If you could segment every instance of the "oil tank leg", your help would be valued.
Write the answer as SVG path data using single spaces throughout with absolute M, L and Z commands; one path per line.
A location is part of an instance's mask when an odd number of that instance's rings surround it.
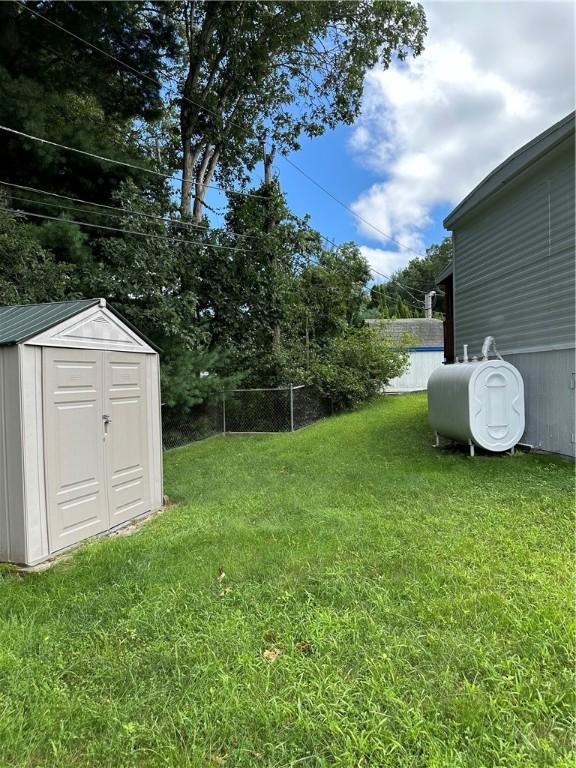
M 440 447 L 440 442 L 439 435 L 436 431 L 434 432 L 435 438 L 435 442 L 434 447 Z
M 473 443 L 469 440 L 470 457 L 474 457 L 475 455 L 475 448 Z
M 516 451 L 515 450 L 515 446 L 513 446 L 510 451 L 510 455 L 514 456 Z

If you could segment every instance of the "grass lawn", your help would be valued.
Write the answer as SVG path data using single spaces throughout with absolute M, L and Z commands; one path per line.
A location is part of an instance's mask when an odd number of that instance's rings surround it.
M 572 639 L 574 465 L 538 456 L 467 458 L 464 453 L 433 450 L 423 396 L 390 397 L 355 413 L 327 420 L 292 435 L 215 438 L 165 455 L 166 492 L 178 502 L 131 536 L 94 540 L 44 574 L 18 575 L 7 570 L 0 575 L 0 766 L 267 766 L 312 766 L 416 768 L 575 766 L 570 719 L 574 706 Z

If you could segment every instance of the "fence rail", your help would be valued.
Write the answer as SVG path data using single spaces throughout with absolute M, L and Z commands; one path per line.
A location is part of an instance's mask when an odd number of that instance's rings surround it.
M 219 434 L 264 433 L 277 433 L 294 431 L 330 414 L 332 410 L 330 402 L 312 385 L 284 386 L 286 387 L 236 389 L 223 393 L 221 401 L 215 404 L 194 406 L 189 409 L 162 407 L 163 448 L 168 449 L 181 446 Z

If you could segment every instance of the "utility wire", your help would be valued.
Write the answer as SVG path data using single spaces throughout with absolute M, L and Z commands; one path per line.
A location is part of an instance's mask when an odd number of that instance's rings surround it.
M 167 242 L 176 242 L 184 244 L 190 244 L 245 253 L 252 253 L 252 251 L 236 247 L 217 244 L 201 241 L 181 239 L 180 238 L 119 228 L 106 225 L 88 223 L 44 214 L 39 214 L 21 210 L 4 207 L 0 207 L 0 211 L 4 211 L 13 214 L 20 214 L 25 216 L 62 222 L 83 226 L 134 235 L 161 240 Z
M 401 248 L 416 255 L 425 257 L 426 254 L 417 251 L 404 245 L 399 241 L 357 213 L 350 207 L 331 192 L 294 162 L 287 157 L 282 155 L 282 159 L 293 167 L 307 179 L 338 204 L 353 215 L 359 220 L 389 240 L 395 243 Z
M 55 27 L 128 69 L 140 77 L 149 81 L 161 88 L 161 83 L 156 78 L 141 72 L 131 65 L 81 37 L 54 21 L 38 13 L 23 3 L 17 0 L 17 4 L 24 8 L 30 13 Z M 402 249 L 420 256 L 427 255 L 405 246 L 399 241 L 357 213 L 286 156 L 282 156 L 284 160 L 296 169 L 306 178 L 337 203 L 361 221 L 389 240 L 395 243 Z M 222 116 L 206 105 L 196 101 L 182 94 L 180 98 L 200 108 L 218 118 Z M 166 79 L 179 85 L 179 81 L 175 78 L 166 75 Z M 234 125 L 241 127 L 239 123 L 232 121 Z M 253 197 L 265 197 L 256 195 L 249 195 Z M 249 194 L 247 193 L 235 193 L 239 194 Z M 217 187 L 223 191 L 228 191 Z M 202 185 L 208 187 L 210 185 Z
M 129 215 L 138 216 L 153 220 L 157 220 L 167 224 L 174 224 L 178 226 L 188 227 L 205 231 L 213 229 L 207 226 L 197 224 L 183 220 L 159 216 L 143 212 L 120 208 L 101 203 L 97 203 L 63 195 L 56 193 L 10 182 L 4 180 L 0 180 L 0 187 L 2 185 L 37 194 L 42 194 L 72 202 L 74 202 L 105 209 L 107 211 L 115 212 L 106 215 Z M 41 205 L 50 205 L 45 201 L 25 199 L 14 195 L 12 199 L 18 199 L 23 201 Z M 253 239 L 257 239 L 252 235 L 234 233 L 234 237 Z M 70 207 L 70 210 L 75 210 L 85 212 L 90 212 L 83 209 Z M 93 210 L 92 213 L 99 213 Z
M 171 179 L 183 182 L 182 177 L 165 173 L 124 161 L 114 159 L 62 144 L 26 133 L 6 126 L 0 125 L 0 129 L 7 132 L 36 141 L 80 154 L 103 161 L 119 165 L 158 176 L 167 179 Z M 229 190 L 213 185 L 204 184 L 205 187 L 218 190 L 230 194 L 262 199 L 267 199 L 265 195 L 260 195 L 252 193 Z
M 131 71 L 140 77 L 149 81 L 161 88 L 161 83 L 155 78 L 141 72 L 131 65 L 81 37 L 54 21 L 38 13 L 23 3 L 17 0 L 17 4 L 38 18 L 46 22 Z M 389 240 L 395 243 L 402 249 L 425 258 L 426 254 L 410 249 L 381 229 L 358 214 L 290 159 L 284 156 L 284 160 L 297 170 L 306 178 L 337 203 L 361 221 Z M 182 94 L 181 98 L 197 107 L 201 108 L 215 116 L 220 117 L 216 112 L 205 105 L 194 100 Z M 398 281 L 382 273 L 372 270 L 376 274 L 402 287 L 417 301 L 418 299 L 411 294 L 409 288 Z M 228 193 L 245 195 L 249 197 L 265 198 L 265 196 L 227 190 L 205 184 L 204 187 L 217 189 Z M 166 75 L 167 80 L 180 85 L 179 81 L 175 78 Z M 335 243 L 325 236 L 321 235 L 324 240 L 337 247 Z M 175 178 L 182 182 L 181 177 L 163 175 L 167 178 Z M 421 289 L 413 288 L 417 293 L 426 294 Z M 140 170 L 147 170 L 149 169 L 135 167 Z M 105 158 L 100 158 L 111 162 L 115 162 Z M 151 171 L 162 176 L 159 172 Z M 240 124 L 232 122 L 236 125 Z

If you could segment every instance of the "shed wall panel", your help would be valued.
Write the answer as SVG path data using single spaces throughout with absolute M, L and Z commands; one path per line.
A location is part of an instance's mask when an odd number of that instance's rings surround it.
M 485 336 L 494 335 L 500 351 L 509 354 L 536 348 L 549 349 L 567 349 L 575 347 L 574 312 L 575 301 L 574 238 L 574 213 L 575 199 L 573 142 L 569 141 L 537 163 L 505 191 L 455 226 L 454 251 L 455 355 L 462 355 L 462 344 L 469 344 L 469 354 L 478 354 Z
M 44 418 L 42 384 L 42 348 L 22 345 L 19 348 L 20 364 L 21 396 L 23 447 L 24 483 L 26 518 L 26 563 L 33 564 L 41 561 L 49 555 L 45 476 L 44 435 Z
M 22 451 L 22 436 L 20 416 L 20 379 L 18 346 L 0 347 L 0 528 L 0 555 L 2 559 L 22 563 L 26 562 L 26 541 L 23 464 Z
M 147 406 L 148 410 L 147 419 L 149 431 L 149 457 L 151 502 L 153 511 L 160 509 L 163 501 L 163 475 L 162 452 L 161 415 L 160 382 L 159 355 L 149 355 L 146 359 L 147 389 L 148 393 Z

